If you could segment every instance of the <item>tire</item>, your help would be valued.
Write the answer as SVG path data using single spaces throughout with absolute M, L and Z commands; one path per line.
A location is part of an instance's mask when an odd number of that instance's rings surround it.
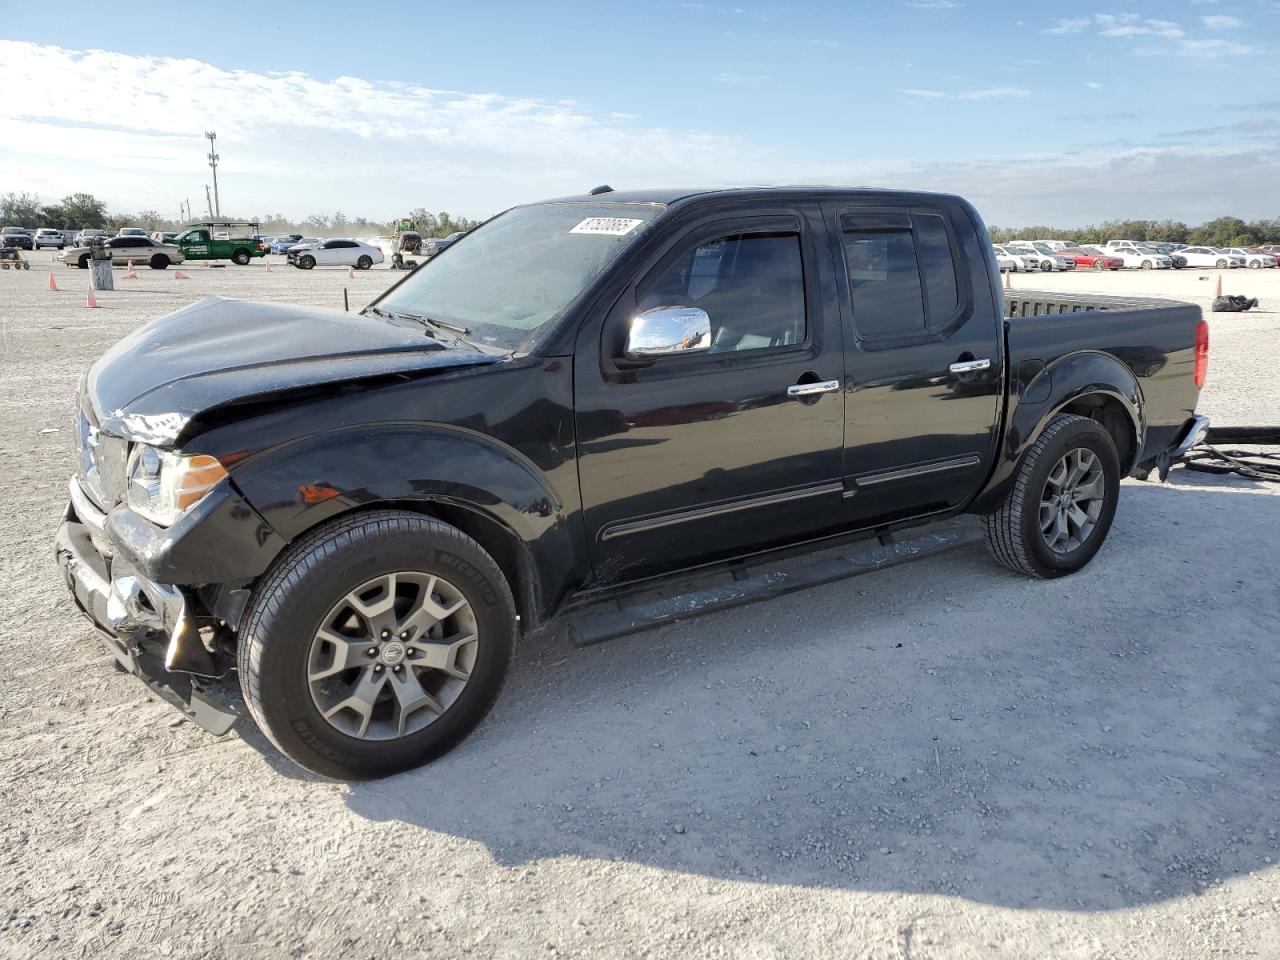
M 987 545 L 996 561 L 1013 571 L 1032 577 L 1046 579 L 1067 575 L 1084 567 L 1103 545 L 1114 517 L 1120 489 L 1120 465 L 1114 439 L 1097 421 L 1076 415 L 1060 414 L 1053 419 L 1024 455 L 1007 498 L 997 510 L 983 517 Z M 1090 517 L 1092 527 L 1073 548 L 1067 543 L 1063 552 L 1055 551 L 1045 539 L 1051 533 L 1041 532 L 1042 502 L 1049 495 L 1051 479 L 1065 459 L 1080 451 L 1090 453 L 1101 471 L 1101 495 L 1096 515 Z
M 243 266 L 249 264 L 251 259 L 251 255 L 249 251 L 240 247 L 234 251 L 231 258 L 236 265 Z
M 170 264 L 170 260 L 168 256 L 163 254 L 156 254 L 152 256 L 149 266 L 154 270 L 163 270 L 168 268 Z
M 1040 268 L 1042 272 L 1051 272 L 1055 269 L 1052 261 L 1046 260 L 1041 262 Z
M 1220 269 L 1225 269 L 1228 265 L 1228 261 L 1221 259 L 1216 262 L 1216 267 Z
M 1248 267 L 1251 269 L 1258 269 L 1262 267 L 1261 261 L 1257 260 L 1248 261 Z
M 366 255 L 363 255 L 357 259 L 356 268 L 360 270 L 367 270 L 371 268 L 373 262 L 370 256 Z
M 1154 265 L 1152 261 L 1148 260 L 1144 260 L 1141 264 L 1141 270 L 1149 270 L 1153 269 Z
M 77 266 L 81 269 L 88 269 L 89 256 L 87 253 L 81 255 L 78 260 Z
M 1093 269 L 1098 272 L 1102 272 L 1106 270 L 1107 266 L 1105 261 L 1101 260 L 1095 260 L 1093 264 Z
M 313 256 L 304 256 L 298 259 L 297 264 L 301 269 L 310 270 L 316 266 L 316 262 Z
M 480 545 L 455 527 L 409 511 L 381 510 L 339 518 L 301 537 L 279 557 L 254 590 L 239 639 L 237 663 L 244 699 L 257 725 L 276 747 L 300 766 L 324 776 L 347 779 L 379 778 L 421 765 L 451 749 L 481 722 L 495 702 L 506 676 L 516 636 L 516 613 L 511 591 L 498 565 Z M 408 675 L 438 701 L 411 715 L 424 725 L 407 733 L 389 728 L 408 722 L 397 709 L 396 684 L 413 658 L 412 643 L 399 644 L 389 630 L 380 639 L 359 639 L 351 649 L 377 644 L 378 656 L 336 673 L 338 649 L 333 647 L 329 665 L 316 670 L 317 652 L 337 628 L 333 611 L 350 609 L 357 634 L 373 636 L 375 621 L 354 615 L 354 608 L 344 607 L 357 592 L 394 574 L 401 585 L 415 577 L 432 585 L 421 589 L 437 609 L 445 604 L 445 586 L 466 603 L 467 624 L 459 629 L 474 631 L 467 674 L 458 693 L 457 680 L 446 668 L 408 667 Z M 368 713 L 350 717 L 342 706 L 348 693 L 366 682 L 381 692 Z M 321 712 L 318 686 L 336 684 L 337 707 L 330 706 L 333 722 Z M 382 667 L 384 652 L 400 647 L 395 667 Z M 339 726 L 361 723 L 365 724 L 354 733 Z M 310 672 L 327 673 L 330 679 L 316 681 Z M 454 654 L 453 667 L 460 670 L 461 654 Z M 437 680 L 443 685 L 434 692 L 428 688 Z M 362 649 L 350 656 L 366 657 Z

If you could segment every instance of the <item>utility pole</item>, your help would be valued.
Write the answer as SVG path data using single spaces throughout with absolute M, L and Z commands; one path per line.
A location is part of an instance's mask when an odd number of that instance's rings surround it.
M 209 164 L 212 169 L 214 203 L 211 212 L 211 220 L 214 215 L 221 217 L 220 206 L 220 202 L 218 198 L 217 171 L 217 164 L 219 160 L 219 156 L 215 151 L 216 132 L 208 131 L 205 136 L 210 142 L 211 146 L 208 156 Z
M 209 211 L 209 217 L 211 221 L 214 219 L 214 211 L 213 203 L 210 197 L 210 193 L 208 184 L 205 185 L 207 206 Z

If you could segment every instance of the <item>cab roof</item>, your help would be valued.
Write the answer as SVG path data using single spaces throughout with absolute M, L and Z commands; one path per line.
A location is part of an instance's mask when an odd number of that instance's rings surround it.
M 614 190 L 602 193 L 565 196 L 541 202 L 624 203 L 645 203 L 672 206 L 695 200 L 719 198 L 749 199 L 756 197 L 763 199 L 784 196 L 795 197 L 799 196 L 838 199 L 858 197 L 890 197 L 910 196 L 961 199 L 952 195 L 925 191 L 882 188 L 820 185 L 785 185 L 781 186 L 755 186 L 724 188 L 658 188 L 627 190 Z

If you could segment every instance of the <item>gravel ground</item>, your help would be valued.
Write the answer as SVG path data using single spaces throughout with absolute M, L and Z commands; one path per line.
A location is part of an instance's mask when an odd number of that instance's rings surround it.
M 579 651 L 555 633 L 534 637 L 518 649 L 511 682 L 490 719 L 458 750 L 426 769 L 368 785 L 322 783 L 282 762 L 250 724 L 213 740 L 116 671 L 64 593 L 50 551 L 70 472 L 72 391 L 84 366 L 137 323 L 209 292 L 335 306 L 347 286 L 356 309 L 387 284 L 390 274 L 192 267 L 189 282 L 149 270 L 83 308 L 84 273 L 56 266 L 56 294 L 39 259 L 31 273 L 0 272 L 0 481 L 0 571 L 6 584 L 0 619 L 0 955 L 7 957 L 514 957 L 1183 958 L 1280 956 L 1280 672 L 1274 647 L 1279 608 L 1273 542 L 1280 525 L 1280 490 L 1176 473 L 1168 485 L 1127 482 L 1110 542 L 1086 572 L 1060 582 L 1034 583 L 997 570 L 978 547 Z M 1274 361 L 1280 325 L 1280 271 L 1229 277 L 1228 291 L 1262 296 L 1265 313 L 1213 317 L 1213 355 L 1202 408 L 1221 423 L 1280 422 Z M 1190 275 L 1015 277 L 1019 285 L 1209 299 L 1211 284 Z

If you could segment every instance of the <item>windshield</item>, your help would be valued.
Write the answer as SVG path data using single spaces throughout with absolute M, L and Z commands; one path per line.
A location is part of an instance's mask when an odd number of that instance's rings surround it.
M 382 310 L 419 315 L 465 327 L 475 341 L 518 352 L 527 352 L 545 330 L 647 227 L 664 209 L 661 205 L 577 202 L 540 204 L 515 208 L 457 239 L 445 253 L 423 265 L 376 304 Z
M 1055 252 L 1049 245 L 1041 242 L 1032 243 L 1033 248 L 1042 254 L 1053 256 Z

